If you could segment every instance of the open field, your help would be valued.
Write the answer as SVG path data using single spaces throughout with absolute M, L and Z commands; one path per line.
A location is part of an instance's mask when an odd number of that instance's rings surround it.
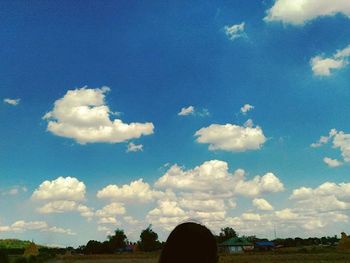
M 244 254 L 224 255 L 220 255 L 219 263 L 247 263 L 254 262 L 265 263 L 301 263 L 319 263 L 330 262 L 350 263 L 350 253 L 303 253 L 281 254 L 257 253 L 251 254 Z M 151 255 L 148 257 L 127 257 L 115 255 L 109 255 L 104 256 L 88 256 L 72 257 L 53 260 L 48 262 L 53 263 L 121 263 L 156 263 L 158 259 L 158 255 Z

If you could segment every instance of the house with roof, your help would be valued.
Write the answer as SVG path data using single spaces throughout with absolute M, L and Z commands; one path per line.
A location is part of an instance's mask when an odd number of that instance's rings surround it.
M 241 237 L 233 237 L 225 241 L 218 245 L 219 246 L 219 250 L 220 252 L 229 253 L 238 253 L 246 251 L 252 251 L 254 248 L 254 244 L 250 242 L 245 238 Z
M 259 242 L 255 242 L 255 249 L 259 250 L 260 251 L 267 251 L 275 249 L 276 246 L 275 245 L 272 241 L 257 241 Z

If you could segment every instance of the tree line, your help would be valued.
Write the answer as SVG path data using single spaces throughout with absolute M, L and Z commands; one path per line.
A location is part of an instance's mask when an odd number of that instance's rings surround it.
M 122 229 L 116 229 L 113 235 L 107 236 L 107 240 L 102 242 L 94 240 L 88 241 L 86 245 L 80 246 L 74 252 L 85 254 L 106 254 L 120 252 L 133 252 L 136 250 L 148 252 L 158 250 L 162 248 L 163 243 L 158 240 L 158 234 L 152 229 L 152 225 L 149 225 L 146 229 L 142 230 L 140 236 L 140 240 L 137 242 L 130 242 Z
M 146 229 L 142 230 L 139 241 L 135 242 L 130 242 L 122 229 L 116 229 L 113 235 L 109 235 L 106 240 L 102 242 L 94 240 L 88 241 L 86 245 L 80 246 L 75 250 L 76 253 L 87 254 L 105 254 L 121 252 L 126 252 L 143 251 L 148 252 L 162 249 L 164 242 L 160 242 L 158 239 L 158 234 L 152 229 L 152 225 L 149 225 Z M 302 238 L 298 237 L 294 238 L 278 238 L 271 240 L 264 238 L 258 238 L 253 235 L 251 236 L 239 236 L 245 239 L 254 244 L 254 243 L 262 241 L 272 241 L 276 246 L 289 247 L 295 247 L 317 245 L 324 245 L 328 246 L 335 245 L 341 240 L 336 235 L 331 237 L 329 236 L 320 238 L 316 237 Z M 233 237 L 239 237 L 237 232 L 232 227 L 221 228 L 221 232 L 215 236 L 218 245 L 219 244 Z

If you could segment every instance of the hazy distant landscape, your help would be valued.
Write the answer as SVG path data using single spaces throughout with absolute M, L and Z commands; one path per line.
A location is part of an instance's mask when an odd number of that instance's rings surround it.
M 251 262 L 272 263 L 279 263 L 283 262 L 294 263 L 301 263 L 299 262 L 308 263 L 333 262 L 337 262 L 346 263 L 350 262 L 350 253 L 318 253 L 314 254 L 310 253 L 292 253 L 290 254 L 250 254 L 228 255 L 221 255 L 219 259 L 219 263 L 247 263 Z M 75 258 L 52 260 L 48 262 L 52 263 L 95 263 L 110 263 L 114 262 L 119 263 L 156 263 L 159 257 L 145 258 L 121 258 L 116 256 L 111 258 L 98 258 L 90 259 L 86 258 L 74 259 Z

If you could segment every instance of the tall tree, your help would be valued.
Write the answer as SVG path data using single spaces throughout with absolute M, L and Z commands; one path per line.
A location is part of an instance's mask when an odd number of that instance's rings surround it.
M 158 240 L 158 234 L 152 230 L 152 225 L 149 225 L 146 229 L 141 232 L 139 244 L 141 250 L 146 251 L 152 251 L 156 250 L 160 248 L 160 243 Z
M 226 228 L 221 228 L 221 232 L 220 232 L 219 236 L 215 237 L 217 238 L 217 242 L 220 243 L 225 241 L 233 237 L 237 237 L 238 236 L 236 231 L 233 228 L 229 227 L 224 227 Z
M 113 235 L 108 236 L 109 244 L 111 250 L 113 251 L 123 249 L 126 247 L 127 243 L 127 237 L 122 229 L 116 229 Z

